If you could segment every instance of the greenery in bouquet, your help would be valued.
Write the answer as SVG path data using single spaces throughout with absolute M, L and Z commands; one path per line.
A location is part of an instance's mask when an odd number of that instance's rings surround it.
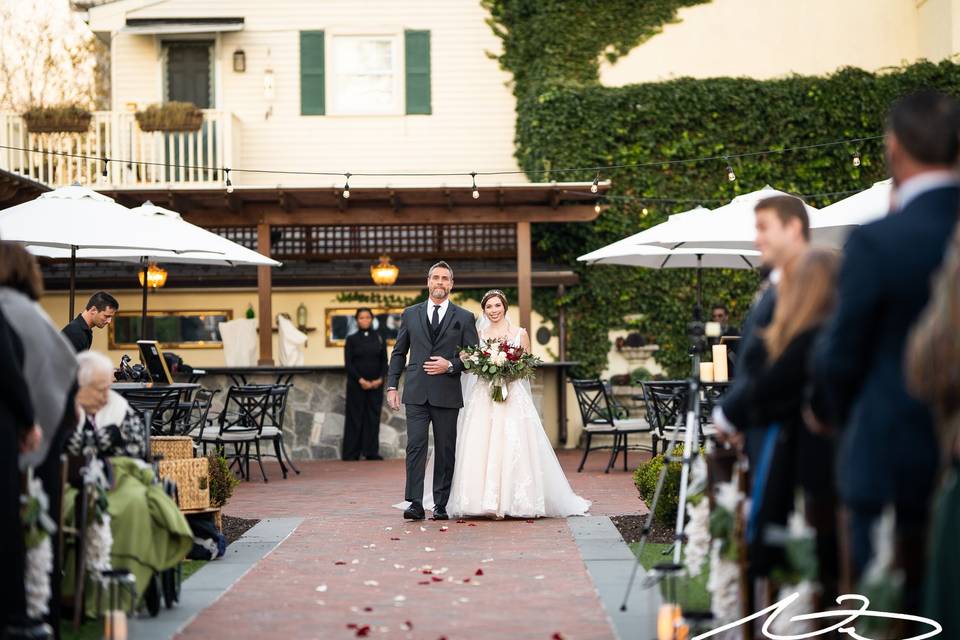
M 511 344 L 503 340 L 493 338 L 485 341 L 479 346 L 468 346 L 461 349 L 460 356 L 466 371 L 490 383 L 491 387 L 491 396 L 494 401 L 503 402 L 507 399 L 509 383 L 534 377 L 536 368 L 543 363 L 539 358 L 525 351 L 522 346 Z

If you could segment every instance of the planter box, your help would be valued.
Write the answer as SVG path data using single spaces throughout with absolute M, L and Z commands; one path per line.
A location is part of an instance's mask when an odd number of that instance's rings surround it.
M 190 103 L 179 103 L 173 102 L 160 105 L 151 105 L 142 111 L 138 111 L 135 116 L 141 131 L 148 132 L 162 131 L 169 132 L 186 132 L 197 131 L 201 129 L 204 117 L 202 111 Z
M 33 109 L 23 114 L 23 118 L 29 133 L 86 133 L 89 129 L 92 118 L 92 114 L 79 109 Z

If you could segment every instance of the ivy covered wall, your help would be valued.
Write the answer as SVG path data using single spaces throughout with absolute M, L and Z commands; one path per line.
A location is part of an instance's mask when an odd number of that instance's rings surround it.
M 826 77 L 793 77 L 764 81 L 742 78 L 686 79 L 613 88 L 602 87 L 596 78 L 600 55 L 620 56 L 674 18 L 677 7 L 699 3 L 678 0 L 591 2 L 552 0 L 485 0 L 494 30 L 504 41 L 500 63 L 513 74 L 517 99 L 516 156 L 532 181 L 593 180 L 593 172 L 558 172 L 562 168 L 661 162 L 656 166 L 616 169 L 601 174 L 613 183 L 609 206 L 593 224 L 535 225 L 534 238 L 541 256 L 576 270 L 582 281 L 562 299 L 543 299 L 541 313 L 555 317 L 555 306 L 565 305 L 569 324 L 569 358 L 582 362 L 580 375 L 595 375 L 604 369 L 609 348 L 608 330 L 624 326 L 623 315 L 641 313 L 640 330 L 662 346 L 657 359 L 672 376 L 688 372 L 685 335 L 695 296 L 693 271 L 580 265 L 575 257 L 665 220 L 667 215 L 695 207 L 698 202 L 713 208 L 740 194 L 769 186 L 807 196 L 810 203 L 819 208 L 885 177 L 881 140 L 785 153 L 771 153 L 733 160 L 737 181 L 729 182 L 724 160 L 671 164 L 666 161 L 802 146 L 829 141 L 880 135 L 886 110 L 895 98 L 919 87 L 933 87 L 960 94 L 960 66 L 953 63 L 921 63 L 877 74 L 848 68 Z M 727 303 L 735 321 L 741 321 L 758 282 L 753 272 L 706 270 L 704 280 L 704 304 Z M 859 167 L 851 162 L 855 151 L 863 158 Z

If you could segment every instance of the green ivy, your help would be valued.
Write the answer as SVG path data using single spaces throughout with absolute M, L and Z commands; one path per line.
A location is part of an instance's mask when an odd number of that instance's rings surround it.
M 640 314 L 640 330 L 661 345 L 655 357 L 671 377 L 688 374 L 686 327 L 696 299 L 693 270 L 654 270 L 577 264 L 576 257 L 665 220 L 668 215 L 703 204 L 711 207 L 767 185 L 798 194 L 826 194 L 864 188 L 885 177 L 881 141 L 754 156 L 732 161 L 737 180 L 728 182 L 725 160 L 670 164 L 666 161 L 774 149 L 880 135 L 888 107 L 894 99 L 922 86 L 960 94 L 960 64 L 924 62 L 875 74 L 849 67 L 826 77 L 793 76 L 772 81 L 742 78 L 684 79 L 611 88 L 598 84 L 598 65 L 603 54 L 615 60 L 675 18 L 677 8 L 699 3 L 693 0 L 620 0 L 581 2 L 558 0 L 484 0 L 493 30 L 503 40 L 502 66 L 513 75 L 517 100 L 516 158 L 532 181 L 591 181 L 593 173 L 558 171 L 562 168 L 665 161 L 657 166 L 613 170 L 601 176 L 612 181 L 610 205 L 592 224 L 537 224 L 532 231 L 539 256 L 577 271 L 581 283 L 549 302 L 553 311 L 564 305 L 568 317 L 569 358 L 582 363 L 577 375 L 594 376 L 607 367 L 610 329 L 624 328 L 624 315 Z M 726 303 L 735 322 L 742 322 L 758 283 L 754 272 L 706 270 L 703 278 L 704 304 Z M 810 204 L 821 207 L 844 195 L 809 197 Z M 861 166 L 853 166 L 852 153 L 860 152 Z M 667 204 L 655 199 L 678 199 L 690 202 Z

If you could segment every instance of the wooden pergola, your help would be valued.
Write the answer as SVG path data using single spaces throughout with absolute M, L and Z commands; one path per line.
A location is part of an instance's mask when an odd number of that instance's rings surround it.
M 531 223 L 589 222 L 597 217 L 601 209 L 599 202 L 609 187 L 609 183 L 599 183 L 596 193 L 591 191 L 592 183 L 532 183 L 482 188 L 478 198 L 473 198 L 471 188 L 443 187 L 352 188 L 346 198 L 341 188 L 238 186 L 229 194 L 223 188 L 147 187 L 140 186 L 122 187 L 102 191 L 125 206 L 134 207 L 149 201 L 176 211 L 190 222 L 222 233 L 232 227 L 256 228 L 256 250 L 270 256 L 273 227 L 308 226 L 333 227 L 355 225 L 389 226 L 418 225 L 508 225 L 515 228 L 516 272 L 521 326 L 530 327 L 532 300 L 532 264 Z M 259 267 L 258 274 L 260 365 L 273 364 L 271 337 L 272 306 L 271 301 L 272 275 L 270 267 Z M 444 246 L 433 246 L 436 255 L 423 257 L 445 258 Z

